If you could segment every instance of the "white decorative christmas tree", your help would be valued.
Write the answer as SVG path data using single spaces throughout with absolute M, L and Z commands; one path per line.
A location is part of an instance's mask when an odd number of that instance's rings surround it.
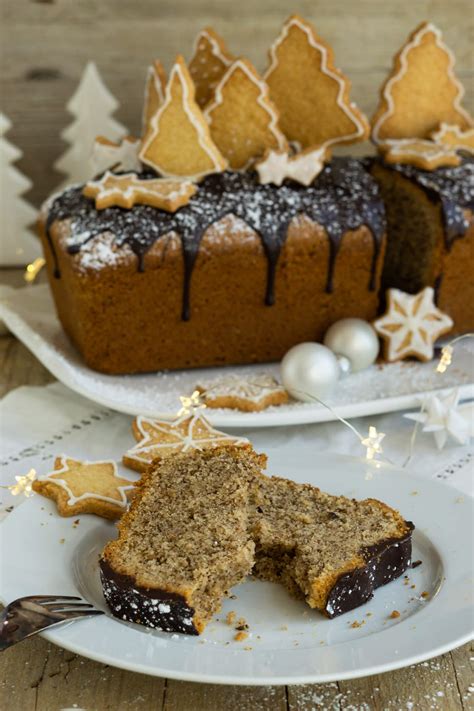
M 12 165 L 16 161 L 22 156 L 22 152 L 5 138 L 4 134 L 10 129 L 12 124 L 6 116 L 0 113 L 0 257 L 0 264 L 10 266 L 23 266 L 40 256 L 41 250 L 39 240 L 35 238 L 29 228 L 35 221 L 38 212 L 21 196 L 32 187 L 31 181 Z
M 66 180 L 61 184 L 61 188 L 73 183 L 84 182 L 93 177 L 93 169 L 90 159 L 92 148 L 96 137 L 101 135 L 112 141 L 116 141 L 124 137 L 128 132 L 125 127 L 111 116 L 120 105 L 104 84 L 94 62 L 89 62 L 84 71 L 77 89 L 67 104 L 68 111 L 75 117 L 75 121 L 71 124 L 61 133 L 61 137 L 71 146 L 57 161 L 54 166 L 56 170 L 67 175 Z

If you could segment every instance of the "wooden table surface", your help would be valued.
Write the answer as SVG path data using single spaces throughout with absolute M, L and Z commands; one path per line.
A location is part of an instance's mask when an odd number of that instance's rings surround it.
M 474 709 L 474 645 L 469 644 L 442 656 L 405 669 L 351 681 L 288 687 L 250 687 L 226 686 L 181 682 L 127 672 L 92 661 L 61 649 L 36 636 L 0 654 L 0 711 L 57 711 L 71 709 L 90 711 L 121 710 L 172 711 L 311 711 L 318 709 L 357 711 L 388 710 L 443 710 Z M 0 337 L 0 396 L 21 385 L 44 385 L 54 380 L 28 350 L 11 335 Z M 0 273 L 0 283 L 21 285 L 21 272 L 3 269 Z

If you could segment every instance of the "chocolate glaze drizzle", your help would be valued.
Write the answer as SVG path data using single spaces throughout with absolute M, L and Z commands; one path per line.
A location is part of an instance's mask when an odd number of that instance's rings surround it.
M 468 209 L 474 211 L 474 157 L 465 157 L 458 167 L 445 167 L 432 171 L 424 171 L 413 166 L 399 164 L 390 166 L 425 190 L 428 195 L 441 204 L 443 218 L 445 229 L 445 237 L 446 249 L 450 249 L 456 239 L 463 237 L 469 227 L 469 221 L 464 214 L 464 210 Z
M 51 227 L 56 220 L 71 218 L 71 231 L 66 244 L 68 253 L 75 254 L 93 237 L 105 232 L 113 233 L 116 247 L 127 244 L 137 256 L 139 270 L 143 271 L 145 255 L 156 240 L 174 231 L 181 237 L 184 259 L 183 321 L 190 319 L 190 289 L 192 273 L 201 240 L 207 228 L 227 215 L 232 214 L 241 219 L 260 236 L 268 262 L 268 272 L 265 303 L 270 306 L 275 302 L 275 274 L 280 253 L 286 239 L 290 222 L 296 215 L 305 215 L 325 228 L 329 239 L 330 249 L 326 288 L 327 293 L 333 292 L 334 267 L 343 235 L 364 225 L 368 227 L 373 235 L 374 249 L 369 290 L 375 290 L 375 271 L 385 229 L 384 207 L 375 181 L 364 167 L 363 161 L 347 158 L 334 158 L 308 188 L 288 179 L 281 187 L 259 184 L 255 173 L 227 172 L 208 176 L 199 185 L 198 191 L 188 204 L 172 214 L 150 206 L 136 206 L 130 211 L 115 206 L 97 212 L 93 201 L 82 195 L 82 187 L 72 187 L 54 200 L 50 208 L 46 224 L 46 235 L 55 260 L 55 277 L 60 278 L 57 259 L 50 233 Z M 143 179 L 156 177 L 155 173 L 144 172 L 139 175 Z
M 179 594 L 157 589 L 144 588 L 137 585 L 133 578 L 116 572 L 105 560 L 100 560 L 100 574 L 104 596 L 111 611 L 115 616 L 123 620 L 170 632 L 177 632 L 194 635 L 198 634 L 193 618 L 194 611 Z M 329 618 L 343 614 L 360 606 L 372 598 L 376 589 L 394 580 L 404 573 L 411 565 L 413 523 L 406 522 L 407 532 L 403 537 L 386 539 L 375 545 L 366 548 L 361 552 L 367 565 L 340 576 L 328 594 L 324 611 Z

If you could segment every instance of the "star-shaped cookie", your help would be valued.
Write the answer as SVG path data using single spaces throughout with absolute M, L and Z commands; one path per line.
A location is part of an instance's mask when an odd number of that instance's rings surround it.
M 197 388 L 200 392 L 204 404 L 209 408 L 225 408 L 236 409 L 246 412 L 260 411 L 268 407 L 287 403 L 289 399 L 287 391 L 270 373 L 263 372 L 244 376 L 240 376 L 236 374 L 228 374 L 209 381 L 203 381 L 197 384 Z
M 134 482 L 119 476 L 116 463 L 112 461 L 99 461 L 95 462 L 79 461 L 64 455 L 56 458 L 54 471 L 40 477 L 31 484 L 34 491 L 56 502 L 58 513 L 62 516 L 77 516 L 78 514 L 89 513 L 113 520 L 119 518 L 128 507 L 128 498 L 134 489 Z
M 132 428 L 137 444 L 126 452 L 123 457 L 123 464 L 139 472 L 143 472 L 154 459 L 166 457 L 170 455 L 195 449 L 199 450 L 228 445 L 238 446 L 248 444 L 248 439 L 232 436 L 215 429 L 204 417 L 201 412 L 197 411 L 191 416 L 185 416 L 173 421 L 163 421 L 140 416 L 135 419 Z
M 374 328 L 384 341 L 385 345 L 384 354 L 386 360 L 391 361 L 399 360 L 412 356 L 423 361 L 428 361 L 432 359 L 434 354 L 434 344 L 437 338 L 451 330 L 454 321 L 434 305 L 434 290 L 430 287 L 426 287 L 416 295 L 411 295 L 397 289 L 388 289 L 387 294 L 388 307 L 385 314 L 374 322 Z
M 135 204 L 152 206 L 170 212 L 174 212 L 180 207 L 188 203 L 197 190 L 197 186 L 189 180 L 174 178 L 141 179 L 134 173 L 118 175 L 107 170 L 99 180 L 88 182 L 83 189 L 83 193 L 86 197 L 95 199 L 95 206 L 98 211 L 113 206 L 131 209 Z

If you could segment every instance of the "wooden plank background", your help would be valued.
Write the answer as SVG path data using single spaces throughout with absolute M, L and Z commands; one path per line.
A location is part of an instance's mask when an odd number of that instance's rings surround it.
M 18 167 L 32 179 L 34 186 L 28 197 L 37 206 L 62 180 L 52 168 L 53 162 L 67 148 L 58 135 L 72 120 L 64 106 L 75 89 L 83 68 L 90 58 L 96 62 L 105 81 L 122 105 L 115 116 L 134 133 L 138 133 L 146 68 L 153 58 L 160 58 L 168 69 L 178 51 L 190 58 L 195 34 L 206 25 L 211 25 L 225 38 L 232 53 L 247 55 L 261 71 L 266 65 L 266 54 L 283 21 L 290 12 L 297 12 L 314 22 L 320 34 L 334 46 L 338 65 L 350 76 L 353 84 L 352 98 L 368 113 L 374 109 L 378 90 L 391 64 L 392 56 L 418 22 L 428 19 L 439 25 L 449 46 L 456 52 L 458 74 L 468 89 L 465 104 L 471 111 L 474 107 L 473 77 L 474 15 L 471 0 L 334 0 L 232 0 L 1 0 L 1 109 L 14 123 L 8 137 L 25 152 Z M 368 146 L 357 146 L 357 152 L 368 150 Z

